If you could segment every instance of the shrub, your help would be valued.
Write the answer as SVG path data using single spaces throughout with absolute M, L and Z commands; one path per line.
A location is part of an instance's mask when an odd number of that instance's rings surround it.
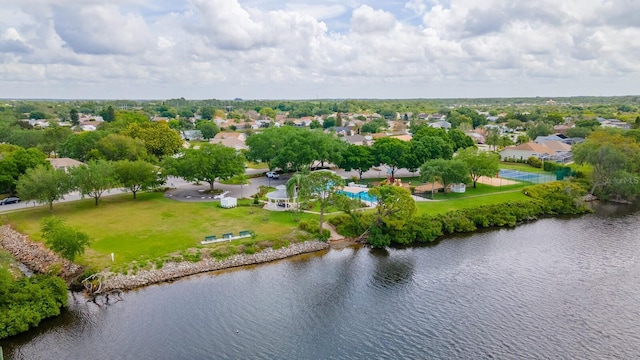
M 537 168 L 541 168 L 542 166 L 542 161 L 539 159 L 533 156 L 532 156 L 527 159 L 527 164 L 528 164 L 533 167 Z

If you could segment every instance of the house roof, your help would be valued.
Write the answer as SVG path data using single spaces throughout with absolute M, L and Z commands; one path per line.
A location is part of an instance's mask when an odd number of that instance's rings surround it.
M 69 168 L 75 167 L 85 164 L 81 162 L 74 159 L 68 158 L 48 158 L 47 160 L 50 162 L 54 169 Z
M 544 145 L 549 148 L 556 152 L 568 152 L 572 149 L 571 145 L 569 145 L 561 141 L 557 141 L 553 140 L 554 141 L 545 141 Z
M 395 138 L 396 138 L 400 140 L 408 142 L 409 141 L 413 138 L 412 137 L 411 135 L 395 135 L 390 137 Z
M 235 138 L 213 138 L 215 139 L 210 139 L 209 142 L 213 144 L 219 144 L 238 150 L 248 149 L 248 147 L 243 140 L 242 140 Z
M 214 139 L 219 139 L 217 140 L 224 139 L 234 139 L 242 141 L 243 143 L 246 138 L 245 134 L 240 132 L 220 132 L 215 135 Z
M 520 145 L 505 148 L 505 150 L 516 150 L 533 152 L 539 154 L 552 154 L 558 152 L 566 152 L 571 151 L 571 146 L 563 143 L 559 141 L 548 141 L 543 143 L 539 144 L 532 142 L 525 143 Z

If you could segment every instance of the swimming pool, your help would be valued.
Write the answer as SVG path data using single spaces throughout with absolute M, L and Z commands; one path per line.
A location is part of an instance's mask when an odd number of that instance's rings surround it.
M 352 199 L 357 199 L 368 202 L 377 202 L 377 198 L 376 197 L 371 195 L 367 192 L 365 191 L 356 193 L 342 190 L 338 190 L 337 193 L 346 195 L 348 197 Z

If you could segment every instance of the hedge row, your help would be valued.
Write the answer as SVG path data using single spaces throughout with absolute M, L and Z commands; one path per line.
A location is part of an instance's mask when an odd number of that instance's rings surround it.
M 578 214 L 590 211 L 580 199 L 585 192 L 580 185 L 567 182 L 554 182 L 525 188 L 523 192 L 532 199 L 528 200 L 507 202 L 501 204 L 487 205 L 466 209 L 457 210 L 438 215 L 431 215 L 425 214 L 413 217 L 401 230 L 387 228 L 375 229 L 375 236 L 384 235 L 392 243 L 401 244 L 424 243 L 432 242 L 446 234 L 470 232 L 479 228 L 498 227 L 512 227 L 521 222 L 534 220 L 543 215 L 566 214 Z M 362 233 L 366 228 L 362 224 L 372 224 L 372 214 L 362 214 L 356 218 L 345 215 L 337 216 L 329 220 L 341 234 L 354 237 Z

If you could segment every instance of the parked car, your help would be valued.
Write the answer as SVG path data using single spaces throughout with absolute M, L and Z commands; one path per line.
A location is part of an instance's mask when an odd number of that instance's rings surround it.
M 279 174 L 277 172 L 269 171 L 271 172 L 267 172 L 266 175 L 268 178 L 275 179 L 279 179 Z
M 7 197 L 7 198 L 0 200 L 0 205 L 4 205 L 18 203 L 20 202 L 20 198 L 16 197 Z

